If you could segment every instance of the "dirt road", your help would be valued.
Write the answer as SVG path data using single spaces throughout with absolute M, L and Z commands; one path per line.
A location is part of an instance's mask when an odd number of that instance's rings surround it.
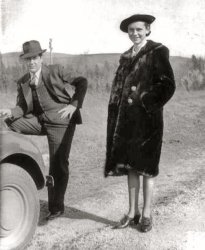
M 160 174 L 156 179 L 153 206 L 154 227 L 151 232 L 144 234 L 139 231 L 139 227 L 128 228 L 121 230 L 113 230 L 112 226 L 114 222 L 119 220 L 128 209 L 128 201 L 126 177 L 111 178 L 103 179 L 103 167 L 105 151 L 106 108 L 108 96 L 96 95 L 87 96 L 83 112 L 84 124 L 77 129 L 70 158 L 70 179 L 66 195 L 66 206 L 65 213 L 62 217 L 47 223 L 44 218 L 47 212 L 47 194 L 45 189 L 40 193 L 41 203 L 41 215 L 36 233 L 27 250 L 62 249 L 106 249 L 165 250 L 203 250 L 205 245 L 205 127 L 205 92 L 190 93 L 186 92 L 177 92 L 172 100 L 165 108 L 165 128 L 162 155 L 160 165 Z M 40 141 L 33 138 L 39 146 L 47 163 L 47 150 L 46 141 Z
M 139 231 L 139 227 L 128 228 L 121 230 L 112 230 L 113 223 L 119 219 L 127 209 L 127 198 L 126 185 L 124 179 L 122 183 L 106 186 L 99 192 L 92 196 L 72 204 L 67 203 L 66 211 L 63 217 L 47 223 L 43 218 L 46 213 L 46 204 L 42 202 L 42 209 L 40 223 L 35 236 L 31 244 L 28 249 L 87 249 L 121 249 L 152 250 L 160 249 L 192 250 L 190 249 L 200 250 L 204 249 L 205 237 L 205 196 L 204 192 L 205 188 L 205 184 L 200 167 L 203 168 L 205 161 L 205 154 L 200 157 L 196 157 L 195 161 L 191 160 L 177 161 L 176 164 L 182 168 L 189 169 L 196 163 L 201 166 L 193 172 L 189 171 L 189 179 L 184 176 L 181 180 L 182 175 L 175 179 L 175 175 L 167 177 L 167 185 L 164 181 L 163 185 L 157 184 L 155 192 L 155 197 L 153 213 L 154 219 L 154 227 L 151 232 L 144 234 Z

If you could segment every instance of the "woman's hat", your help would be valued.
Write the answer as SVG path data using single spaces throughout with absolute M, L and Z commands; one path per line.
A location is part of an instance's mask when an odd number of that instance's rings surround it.
M 135 14 L 137 15 L 133 15 L 128 18 L 125 19 L 121 22 L 120 27 L 120 28 L 122 31 L 127 33 L 128 32 L 128 28 L 129 24 L 133 23 L 134 22 L 140 21 L 145 22 L 149 24 L 151 24 L 155 19 L 155 17 L 150 15 L 142 14 Z
M 24 53 L 19 56 L 24 59 L 36 56 L 45 52 L 46 50 L 47 49 L 42 50 L 39 42 L 35 40 L 30 40 L 32 41 L 25 42 L 23 45 L 23 51 Z

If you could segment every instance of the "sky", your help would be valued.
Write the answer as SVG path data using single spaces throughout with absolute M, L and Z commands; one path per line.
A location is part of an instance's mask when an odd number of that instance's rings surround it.
M 1 8 L 1 23 L 0 50 L 2 53 L 18 51 L 22 51 L 22 45 L 25 41 L 34 40 L 40 41 L 42 48 L 49 50 L 49 39 L 52 38 L 53 52 L 58 52 L 72 54 L 82 54 L 87 53 L 91 54 L 102 53 L 121 53 L 128 49 L 132 44 L 126 33 L 120 31 L 119 26 L 122 20 L 134 14 L 143 13 L 154 15 L 157 18 L 151 27 L 152 32 L 149 38 L 157 42 L 161 42 L 169 48 L 171 55 L 180 56 L 190 56 L 194 54 L 199 56 L 205 56 L 205 0 L 0 0 Z

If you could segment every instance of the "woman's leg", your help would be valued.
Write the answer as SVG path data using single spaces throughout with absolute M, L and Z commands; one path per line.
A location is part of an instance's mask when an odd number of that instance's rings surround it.
M 139 194 L 140 184 L 140 180 L 139 175 L 137 175 L 135 171 L 130 170 L 128 173 L 128 183 L 129 201 L 129 209 L 128 214 L 123 217 L 113 228 L 116 229 L 120 229 L 124 228 L 128 226 L 132 223 L 137 224 L 139 223 L 140 215 L 138 204 Z
M 150 218 L 151 214 L 152 199 L 153 195 L 154 182 L 154 178 L 152 177 L 148 177 L 144 176 L 143 179 L 143 195 L 144 203 L 142 215 L 143 217 Z
M 128 173 L 128 183 L 129 201 L 129 210 L 128 215 L 131 219 L 132 218 L 137 214 L 140 214 L 139 209 L 139 199 L 140 181 L 140 176 L 134 171 L 130 170 Z

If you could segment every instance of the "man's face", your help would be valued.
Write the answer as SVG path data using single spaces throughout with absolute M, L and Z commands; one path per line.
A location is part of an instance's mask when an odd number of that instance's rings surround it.
M 29 72 L 34 73 L 36 73 L 41 67 L 43 61 L 41 56 L 38 55 L 30 58 L 25 59 L 25 61 L 27 65 Z

